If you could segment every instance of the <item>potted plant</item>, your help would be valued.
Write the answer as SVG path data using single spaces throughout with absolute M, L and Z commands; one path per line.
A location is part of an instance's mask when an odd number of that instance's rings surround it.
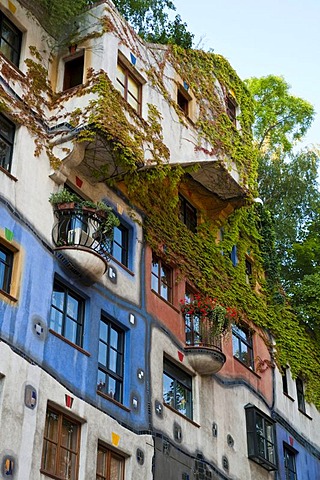
M 82 199 L 76 194 L 65 188 L 56 193 L 52 193 L 49 198 L 50 203 L 59 210 L 74 209 L 82 210 L 89 213 L 96 214 L 100 221 L 100 225 L 96 231 L 94 236 L 107 236 L 112 238 L 114 228 L 120 224 L 119 220 L 113 212 L 111 207 L 100 201 L 96 203 L 90 200 L 86 200 Z
M 65 188 L 60 191 L 55 193 L 52 193 L 49 198 L 49 202 L 54 206 L 59 209 L 74 208 L 75 204 L 79 204 L 81 201 L 80 197 L 79 197 L 74 193 Z

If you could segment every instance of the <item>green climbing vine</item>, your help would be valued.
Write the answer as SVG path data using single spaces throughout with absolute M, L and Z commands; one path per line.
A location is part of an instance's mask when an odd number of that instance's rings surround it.
M 193 184 L 190 174 L 193 167 L 186 168 L 170 165 L 170 151 L 163 138 L 162 125 L 164 120 L 155 105 L 149 104 L 147 118 L 140 117 L 123 98 L 104 71 L 87 71 L 86 82 L 69 92 L 52 93 L 47 73 L 39 52 L 32 46 L 30 50 L 31 58 L 26 61 L 28 71 L 25 78 L 9 66 L 3 66 L 1 72 L 4 77 L 15 79 L 24 91 L 22 99 L 14 99 L 0 86 L 0 109 L 8 111 L 17 122 L 25 125 L 35 140 L 35 155 L 45 152 L 53 168 L 58 168 L 60 161 L 54 154 L 50 137 L 39 119 L 44 115 L 44 108 L 55 110 L 55 116 L 50 118 L 51 122 L 68 122 L 74 128 L 81 125 L 76 141 L 89 143 L 94 154 L 89 160 L 90 171 L 99 181 L 124 185 L 130 202 L 143 210 L 145 238 L 152 249 L 180 271 L 180 278 L 187 278 L 201 294 L 217 299 L 221 304 L 237 310 L 240 319 L 267 329 L 276 339 L 276 360 L 279 366 L 289 364 L 293 375 L 303 374 L 306 380 L 307 398 L 320 408 L 320 371 L 319 367 L 320 349 L 313 337 L 297 320 L 283 294 L 279 294 L 277 268 L 273 254 L 274 237 L 271 223 L 267 213 L 251 201 L 256 189 L 257 155 L 252 142 L 251 127 L 253 120 L 252 99 L 236 73 L 222 56 L 197 50 L 185 50 L 170 45 L 159 53 L 154 49 L 148 53 L 151 58 L 145 62 L 145 72 L 150 84 L 175 111 L 181 123 L 190 128 L 189 120 L 177 105 L 166 85 L 171 82 L 176 82 L 176 78 L 168 77 L 167 62 L 188 86 L 199 106 L 195 127 L 198 137 L 194 145 L 195 151 L 202 151 L 205 158 L 216 157 L 225 160 L 231 159 L 237 167 L 242 185 L 249 193 L 241 208 L 230 207 L 231 214 L 224 220 L 211 214 L 208 208 L 208 201 L 204 201 L 199 213 L 201 220 L 196 233 L 191 232 L 179 219 L 179 188 Z M 225 100 L 228 95 L 235 97 L 239 110 L 239 129 L 234 125 L 226 113 Z M 64 104 L 70 98 L 79 98 L 88 94 L 91 99 L 85 108 L 76 107 L 72 112 L 65 113 Z M 246 282 L 245 260 L 248 256 L 254 263 L 254 272 L 251 284 Z M 107 16 L 101 19 L 101 28 L 116 31 L 115 23 Z M 238 265 L 234 266 L 229 258 L 233 245 L 237 245 Z M 122 43 L 126 42 L 125 29 L 118 33 Z M 139 58 L 142 42 L 133 51 Z M 222 239 L 217 242 L 218 232 L 223 227 Z M 129 33 L 128 46 L 132 45 L 132 32 Z M 210 144 L 212 150 L 204 149 L 203 144 Z M 210 194 L 214 203 L 216 196 Z M 166 215 L 162 213 L 166 204 Z

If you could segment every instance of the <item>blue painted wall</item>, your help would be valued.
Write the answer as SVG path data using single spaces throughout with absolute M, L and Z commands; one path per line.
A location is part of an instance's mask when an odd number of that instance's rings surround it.
M 303 445 L 300 443 L 288 432 L 277 422 L 276 427 L 278 458 L 278 465 L 277 480 L 286 480 L 284 465 L 283 444 L 291 445 L 298 453 L 296 454 L 296 458 L 297 480 L 320 480 L 320 459 L 315 456 L 312 452 L 312 447 L 307 444 Z
M 148 320 L 139 307 L 130 304 L 99 285 L 87 287 L 70 277 L 54 256 L 48 245 L 44 244 L 40 236 L 40 232 L 34 232 L 23 220 L 13 214 L 0 203 L 0 229 L 9 228 L 14 234 L 14 241 L 18 243 L 24 253 L 19 298 L 16 306 L 0 300 L 0 335 L 2 339 L 21 351 L 41 366 L 74 393 L 92 404 L 97 406 L 119 420 L 137 431 L 148 430 L 149 424 L 147 398 L 147 382 L 148 374 L 147 355 Z M 127 411 L 109 400 L 97 395 L 99 324 L 102 312 L 119 324 L 125 331 L 124 400 L 122 404 L 131 410 Z M 86 299 L 86 307 L 84 330 L 83 347 L 91 356 L 86 355 L 48 331 L 49 325 L 52 290 L 55 274 Z M 34 324 L 37 317 L 46 327 L 44 336 L 39 336 L 35 333 Z M 132 409 L 132 396 L 138 398 L 138 409 Z M 135 325 L 129 322 L 129 313 L 135 315 Z M 141 368 L 145 374 L 143 379 L 138 378 L 137 372 Z

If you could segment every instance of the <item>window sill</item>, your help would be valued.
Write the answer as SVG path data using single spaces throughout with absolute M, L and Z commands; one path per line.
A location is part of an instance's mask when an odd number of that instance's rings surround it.
M 6 62 L 8 63 L 10 67 L 11 67 L 23 78 L 27 77 L 26 76 L 19 68 L 19 67 L 12 62 L 1 52 L 0 53 L 0 58 L 1 58 Z
M 173 309 L 178 313 L 180 313 L 180 310 L 175 307 L 171 302 L 167 300 L 163 297 L 157 292 L 155 290 L 151 289 L 152 292 L 160 299 Z
M 41 469 L 40 468 L 40 473 L 45 476 L 48 477 L 58 480 L 64 480 L 64 477 L 61 477 L 54 474 L 49 473 Z
M 58 338 L 74 348 L 85 355 L 89 357 L 92 355 L 81 347 L 75 344 L 60 334 L 51 329 L 49 329 L 49 332 Z
M 106 394 L 98 390 L 97 389 L 97 394 L 105 399 L 109 400 L 112 404 L 113 403 L 124 410 L 128 412 L 130 412 L 130 409 L 124 406 L 123 404 L 112 398 Z
M 0 290 L 0 295 L 2 295 L 11 301 L 16 303 L 18 301 L 17 298 L 14 297 L 5 291 L 1 289 Z
M 289 393 L 283 392 L 283 395 L 293 402 L 296 400 L 288 394 Z
M 261 376 L 255 372 L 252 368 L 248 367 L 245 363 L 238 359 L 237 357 L 233 356 L 234 360 L 235 360 L 244 367 L 244 368 L 250 372 L 259 379 L 261 379 Z
M 176 414 L 180 417 L 184 419 L 193 425 L 198 428 L 201 426 L 188 417 L 182 414 L 177 410 L 172 407 L 164 402 L 163 405 L 168 409 Z
M 123 269 L 132 276 L 135 276 L 134 272 L 132 271 L 126 266 L 119 261 L 111 255 L 110 256 L 111 260 Z
M 4 173 L 6 175 L 12 180 L 16 182 L 19 180 L 14 176 L 7 170 L 0 166 L 0 172 Z
M 310 416 L 304 411 L 299 408 L 298 407 L 298 411 L 302 414 L 307 418 L 310 420 L 312 420 L 312 417 Z
M 62 90 L 59 92 L 58 93 L 62 95 L 70 93 L 72 93 L 72 92 L 80 87 L 84 87 L 82 86 L 85 84 L 81 83 L 77 85 L 72 86 L 74 87 L 67 88 L 63 90 Z

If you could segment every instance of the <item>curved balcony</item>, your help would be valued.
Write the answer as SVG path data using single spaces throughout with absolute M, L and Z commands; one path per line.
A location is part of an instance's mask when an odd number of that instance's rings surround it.
M 86 284 L 91 284 L 99 280 L 107 270 L 107 264 L 112 246 L 113 230 L 108 224 L 107 220 L 108 212 L 77 205 L 74 201 L 73 203 L 57 205 L 54 211 L 57 220 L 52 231 L 52 237 L 56 254 L 63 264 L 77 276 Z
M 221 369 L 225 362 L 226 358 L 222 351 L 222 346 L 221 333 L 217 333 L 217 327 L 214 321 L 206 317 L 202 317 L 195 315 L 191 315 L 185 314 L 186 342 L 185 352 L 190 365 L 201 375 L 210 375 L 216 373 Z

